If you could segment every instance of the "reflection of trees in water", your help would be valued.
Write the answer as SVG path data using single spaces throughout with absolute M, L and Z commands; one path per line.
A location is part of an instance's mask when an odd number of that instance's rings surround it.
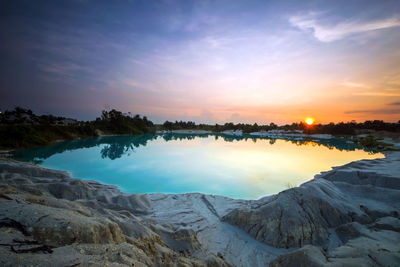
M 207 138 L 214 135 L 215 140 L 221 139 L 226 142 L 231 142 L 244 140 L 246 141 L 250 140 L 254 142 L 267 141 L 270 145 L 274 145 L 277 139 L 273 139 L 265 137 L 257 137 L 248 135 L 240 136 L 232 136 L 217 134 L 170 134 L 157 135 L 149 134 L 126 136 L 110 136 L 95 138 L 76 140 L 57 143 L 49 146 L 39 148 L 15 151 L 14 154 L 14 158 L 18 160 L 40 163 L 45 159 L 55 154 L 61 153 L 78 149 L 95 147 L 96 146 L 104 145 L 100 152 L 102 158 L 108 158 L 112 160 L 119 158 L 123 155 L 132 152 L 138 147 L 147 145 L 149 141 L 153 141 L 160 137 L 167 142 L 175 140 L 193 140 L 197 138 Z M 346 139 L 337 138 L 339 139 L 305 140 L 297 140 L 283 139 L 284 141 L 292 143 L 299 146 L 306 145 L 319 146 L 323 146 L 329 149 L 337 149 L 341 151 L 353 151 L 357 149 L 361 149 L 361 147 L 353 143 L 348 143 Z M 370 150 L 365 150 L 373 154 L 376 151 Z
M 109 158 L 112 160 L 119 158 L 125 153 L 126 153 L 131 150 L 133 151 L 133 146 L 129 144 L 130 145 L 124 146 L 126 145 L 118 143 L 115 143 L 107 145 L 100 151 L 102 158 Z
M 88 148 L 105 145 L 101 150 L 101 156 L 104 158 L 116 159 L 140 146 L 146 146 L 148 141 L 155 140 L 158 136 L 151 134 L 142 134 L 144 135 L 118 136 L 108 136 L 96 138 L 84 139 L 62 142 L 54 144 L 49 146 L 31 149 L 21 150 L 15 151 L 13 157 L 18 160 L 27 161 L 37 163 L 39 163 L 55 154 L 71 151 L 84 148 Z
M 102 158 L 109 158 L 112 160 L 119 158 L 124 154 L 130 152 L 134 152 L 134 148 L 137 148 L 141 146 L 146 146 L 148 141 L 155 140 L 157 136 L 150 134 L 145 135 L 125 136 L 119 137 L 121 136 L 115 137 L 115 141 L 104 146 L 100 153 L 101 153 Z
M 214 136 L 215 140 L 221 139 L 226 142 L 231 142 L 244 140 L 246 141 L 250 140 L 254 142 L 266 140 L 272 145 L 276 144 L 276 140 L 282 140 L 294 144 L 298 146 L 308 145 L 315 146 L 321 146 L 326 147 L 331 150 L 333 149 L 337 149 L 341 151 L 353 151 L 357 149 L 362 149 L 362 147 L 354 143 L 349 143 L 347 139 L 343 138 L 321 139 L 317 140 L 313 140 L 306 138 L 302 140 L 284 139 L 254 136 L 248 135 L 236 136 L 232 135 L 212 134 L 175 134 L 171 133 L 169 134 L 163 134 L 162 136 L 165 141 L 178 140 L 192 140 L 196 138 L 207 138 L 210 136 Z M 375 153 L 377 151 L 371 150 L 364 150 L 371 153 Z
M 164 140 L 168 142 L 169 141 L 180 140 L 178 141 L 185 140 L 193 140 L 196 138 L 206 138 L 210 135 L 206 134 L 197 134 L 199 135 L 191 134 L 175 134 L 172 133 L 168 134 L 163 134 L 162 137 Z

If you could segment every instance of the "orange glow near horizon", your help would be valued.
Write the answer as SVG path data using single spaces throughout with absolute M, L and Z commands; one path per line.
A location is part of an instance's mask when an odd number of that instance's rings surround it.
M 314 123 L 314 119 L 310 118 L 306 118 L 305 121 L 308 125 L 312 125 Z

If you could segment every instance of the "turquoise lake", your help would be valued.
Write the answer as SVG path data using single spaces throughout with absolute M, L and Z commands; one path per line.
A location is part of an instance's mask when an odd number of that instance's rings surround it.
M 316 141 L 301 141 L 245 137 L 233 137 L 217 135 L 198 135 L 167 134 L 161 135 L 113 136 L 61 142 L 45 147 L 15 151 L 14 159 L 36 163 L 44 167 L 68 171 L 72 177 L 96 181 L 117 186 L 125 193 L 180 193 L 197 192 L 220 195 L 234 198 L 255 199 L 268 195 L 274 194 L 293 186 L 297 186 L 304 182 L 313 178 L 315 174 L 355 160 L 381 158 L 385 156 L 379 153 L 375 154 L 365 151 L 344 139 L 336 139 Z

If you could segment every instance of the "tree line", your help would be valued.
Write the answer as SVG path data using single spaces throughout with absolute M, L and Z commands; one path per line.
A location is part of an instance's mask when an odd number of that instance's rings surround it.
M 55 141 L 62 140 L 69 140 L 83 138 L 96 137 L 100 135 L 127 134 L 128 135 L 150 133 L 154 133 L 155 129 L 154 124 L 144 116 L 134 115 L 113 109 L 108 111 L 103 109 L 100 117 L 93 121 L 78 121 L 74 119 L 50 115 L 36 115 L 29 109 L 25 109 L 17 106 L 15 109 L 6 111 L 0 114 L 0 148 L 22 148 L 46 145 Z
M 324 124 L 315 124 L 310 126 L 303 122 L 288 124 L 279 126 L 274 123 L 263 125 L 258 125 L 257 123 L 251 124 L 237 123 L 239 124 L 230 123 L 210 125 L 208 124 L 197 124 L 192 121 L 177 121 L 173 122 L 167 121 L 162 124 L 161 129 L 164 130 L 183 130 L 187 129 L 196 130 L 206 130 L 216 132 L 221 132 L 227 130 L 240 130 L 244 133 L 248 133 L 261 131 L 278 130 L 292 131 L 299 130 L 309 134 L 321 134 L 344 135 L 353 135 L 357 133 L 357 130 L 370 130 L 379 131 L 400 132 L 400 120 L 396 123 L 385 122 L 381 120 L 369 120 L 359 123 L 354 121 L 350 122 L 344 122 Z

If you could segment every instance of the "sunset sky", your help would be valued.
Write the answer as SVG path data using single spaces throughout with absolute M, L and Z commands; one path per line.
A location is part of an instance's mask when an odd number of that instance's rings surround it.
M 191 120 L 208 123 L 225 122 L 269 123 L 274 122 L 279 124 L 297 122 L 309 116 L 322 123 L 356 120 L 360 121 L 378 119 L 389 121 L 400 121 L 400 1 L 319 1 L 315 0 L 293 1 L 194 1 L 184 0 L 144 1 L 134 0 L 96 1 L 92 0 L 50 1 L 0 1 L 0 109 L 12 108 L 17 105 L 33 109 L 37 113 L 48 113 L 84 119 L 94 119 L 104 107 L 145 115 L 157 123 L 167 120 Z

